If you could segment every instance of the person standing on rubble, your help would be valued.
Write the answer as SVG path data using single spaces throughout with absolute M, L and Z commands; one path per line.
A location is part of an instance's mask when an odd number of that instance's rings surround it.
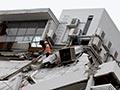
M 47 54 L 46 55 L 47 58 L 52 52 L 52 50 L 50 46 L 47 41 L 40 41 L 40 43 L 42 47 L 43 53 Z

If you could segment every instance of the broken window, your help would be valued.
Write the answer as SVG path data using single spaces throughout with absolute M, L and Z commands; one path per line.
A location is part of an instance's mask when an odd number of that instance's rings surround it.
M 41 37 L 47 23 L 47 20 L 41 20 L 37 21 L 37 20 L 35 21 L 9 21 L 5 24 L 7 25 L 6 30 L 4 33 L 5 33 L 6 31 L 7 35 L 3 37 L 0 37 L 1 41 L 0 39 L 0 42 L 4 42 L 8 43 L 6 42 L 10 42 L 17 43 L 15 42 L 20 43 L 29 43 L 32 45 L 30 46 L 39 47 L 39 43 L 41 39 Z M 0 31 L 0 35 L 4 34 L 3 33 L 3 31 Z

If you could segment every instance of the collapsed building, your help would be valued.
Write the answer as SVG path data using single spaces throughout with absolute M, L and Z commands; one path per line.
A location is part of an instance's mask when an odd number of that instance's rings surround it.
M 108 14 L 105 9 L 79 9 L 63 10 L 59 20 L 55 16 L 50 9 L 46 8 L 47 9 L 36 9 L 20 10 L 16 10 L 0 11 L 0 90 L 60 90 L 120 90 L 120 53 L 120 43 L 118 39 L 120 38 L 120 33 Z

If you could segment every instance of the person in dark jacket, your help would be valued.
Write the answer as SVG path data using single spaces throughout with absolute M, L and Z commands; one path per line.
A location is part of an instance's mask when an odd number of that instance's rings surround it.
M 6 29 L 8 28 L 5 21 L 4 21 L 0 23 L 0 36 L 5 35 L 7 34 Z

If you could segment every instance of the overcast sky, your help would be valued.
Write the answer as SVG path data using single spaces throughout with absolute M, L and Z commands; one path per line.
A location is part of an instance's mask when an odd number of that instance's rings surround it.
M 51 9 L 57 18 L 59 18 L 60 15 L 63 9 L 74 9 L 78 8 L 76 9 L 87 8 L 105 8 L 117 26 L 120 31 L 120 0 L 0 0 L 0 10 L 4 10 L 17 9 L 23 9 L 38 8 L 51 8 Z

